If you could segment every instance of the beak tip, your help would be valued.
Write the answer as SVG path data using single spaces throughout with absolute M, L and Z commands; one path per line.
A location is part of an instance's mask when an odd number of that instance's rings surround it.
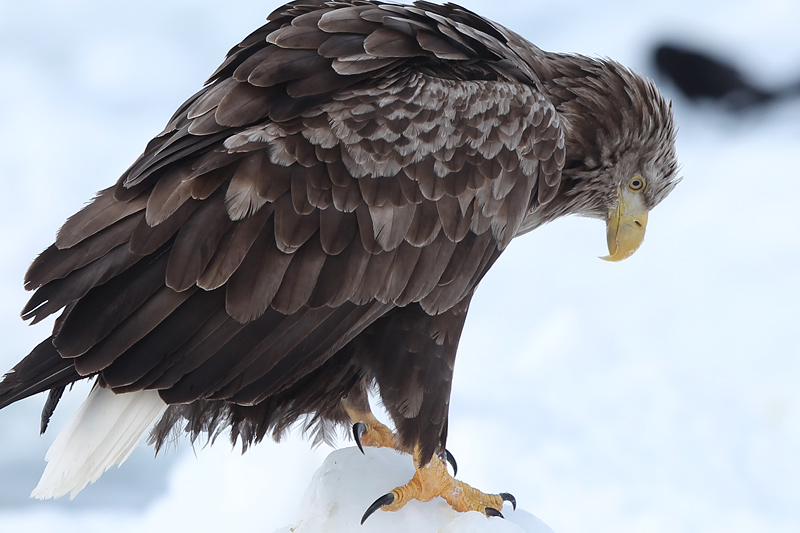
M 599 259 L 609 262 L 619 262 L 629 257 L 634 254 L 635 249 L 625 254 L 617 254 L 599 257 Z

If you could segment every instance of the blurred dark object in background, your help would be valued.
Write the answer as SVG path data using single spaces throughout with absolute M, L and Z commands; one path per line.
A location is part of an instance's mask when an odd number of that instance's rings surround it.
M 700 51 L 669 43 L 658 45 L 654 52 L 655 64 L 660 74 L 670 79 L 677 88 L 693 101 L 706 100 L 719 101 L 733 110 L 742 110 L 751 108 L 783 98 L 800 96 L 800 80 L 782 89 L 770 90 L 751 82 L 736 66 L 724 60 Z

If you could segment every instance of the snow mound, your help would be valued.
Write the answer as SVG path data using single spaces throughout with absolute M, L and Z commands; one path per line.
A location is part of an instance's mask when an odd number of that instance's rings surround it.
M 415 474 L 410 456 L 385 448 L 365 448 L 365 456 L 356 447 L 333 451 L 314 475 L 301 503 L 300 518 L 295 526 L 279 529 L 274 533 L 316 533 L 322 531 L 329 533 L 348 532 L 369 533 L 373 532 L 386 533 L 481 533 L 553 533 L 549 527 L 533 515 L 518 508 L 515 512 L 509 503 L 501 510 L 506 519 L 488 518 L 478 512 L 460 513 L 455 511 L 440 497 L 427 502 L 412 501 L 398 512 L 376 512 L 362 525 L 358 524 L 362 516 L 372 502 L 392 489 L 407 482 Z

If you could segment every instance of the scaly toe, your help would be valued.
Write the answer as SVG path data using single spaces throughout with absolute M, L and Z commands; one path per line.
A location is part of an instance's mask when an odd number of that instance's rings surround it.
M 415 473 L 411 480 L 405 485 L 397 487 L 390 492 L 377 499 L 367 510 L 362 518 L 362 523 L 378 509 L 386 511 L 397 511 L 411 500 L 428 501 L 437 496 L 443 497 L 454 510 L 461 512 L 478 511 L 490 517 L 503 517 L 501 510 L 505 501 L 510 502 L 516 509 L 516 499 L 508 493 L 494 494 L 486 494 L 456 479 L 448 473 L 447 463 L 435 454 L 425 465 L 416 467 Z M 415 449 L 414 456 L 415 465 L 419 464 L 419 449 Z

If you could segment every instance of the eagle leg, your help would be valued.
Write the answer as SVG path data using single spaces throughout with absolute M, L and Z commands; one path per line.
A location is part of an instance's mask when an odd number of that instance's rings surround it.
M 513 496 L 507 493 L 493 494 L 486 494 L 456 479 L 449 474 L 446 464 L 438 455 L 434 455 L 427 464 L 419 466 L 420 449 L 416 446 L 413 454 L 416 470 L 414 476 L 407 484 L 396 488 L 376 500 L 367 510 L 361 520 L 361 524 L 372 514 L 379 509 L 386 511 L 394 511 L 398 510 L 411 500 L 428 501 L 435 497 L 440 496 L 447 501 L 454 510 L 461 512 L 478 511 L 490 516 L 503 516 L 498 509 L 502 509 L 504 501 L 509 501 L 515 509 L 516 502 Z
M 390 429 L 375 418 L 371 411 L 361 411 L 353 408 L 343 401 L 343 406 L 348 415 L 354 423 L 352 427 L 353 437 L 360 451 L 364 454 L 363 445 L 378 447 L 389 447 L 401 451 L 405 451 L 397 445 L 397 437 Z M 445 449 L 445 458 L 453 470 L 453 475 L 457 475 L 457 463 L 454 457 L 450 451 Z
M 389 447 L 397 450 L 404 451 L 399 445 L 399 441 L 393 431 L 378 420 L 367 407 L 366 410 L 360 409 L 355 407 L 343 400 L 342 404 L 350 419 L 354 422 L 353 429 L 353 435 L 357 445 L 363 454 L 363 445 L 377 447 Z

